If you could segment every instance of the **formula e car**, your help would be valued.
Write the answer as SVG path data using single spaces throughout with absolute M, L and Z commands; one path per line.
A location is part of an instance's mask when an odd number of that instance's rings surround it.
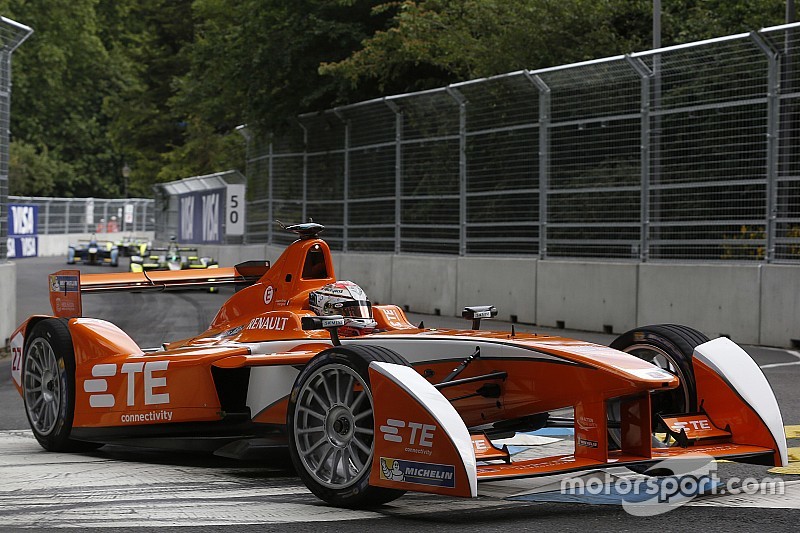
M 99 241 L 93 234 L 89 241 L 83 242 L 76 244 L 68 244 L 67 264 L 74 264 L 79 261 L 86 264 L 99 265 L 108 264 L 113 267 L 118 267 L 119 250 L 117 246 L 110 241 Z
M 336 281 L 329 247 L 317 236 L 322 226 L 311 223 L 288 227 L 300 236 L 275 262 L 249 262 L 215 271 L 174 271 L 83 275 L 76 271 L 62 271 L 49 277 L 53 316 L 31 316 L 14 332 L 12 374 L 37 441 L 51 451 L 85 450 L 107 443 L 209 451 L 227 457 L 250 457 L 286 446 L 299 475 L 314 495 L 335 506 L 368 507 L 390 501 L 409 491 L 475 498 L 479 482 L 547 475 L 613 466 L 641 469 L 663 459 L 706 454 L 717 458 L 770 465 L 786 465 L 787 451 L 780 410 L 767 380 L 750 356 L 728 338 L 711 339 L 684 325 L 643 326 L 620 336 L 610 347 L 553 336 L 480 330 L 480 321 L 497 313 L 492 306 L 468 307 L 463 314 L 474 326 L 466 330 L 433 329 L 412 325 L 397 305 L 368 305 L 377 328 L 372 333 L 346 338 L 338 334 L 350 309 L 341 306 L 342 314 L 318 316 L 309 307 L 309 294 Z M 221 307 L 207 330 L 194 337 L 143 349 L 111 321 L 81 316 L 81 294 L 219 285 L 236 284 L 239 290 Z M 512 432 L 568 424 L 574 431 L 574 452 L 541 458 L 517 460 L 491 440 Z
M 213 258 L 198 256 L 198 248 L 188 247 L 182 247 L 173 239 L 167 247 L 151 248 L 131 256 L 130 267 L 131 272 L 137 272 L 157 270 L 172 270 L 217 268 L 218 264 Z
M 151 246 L 150 242 L 147 238 L 130 235 L 126 235 L 121 239 L 115 242 L 121 256 L 124 257 L 141 256 L 145 255 Z

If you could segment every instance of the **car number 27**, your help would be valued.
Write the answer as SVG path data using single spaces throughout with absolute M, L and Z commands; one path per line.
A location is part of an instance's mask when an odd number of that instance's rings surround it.
M 19 372 L 21 369 L 22 357 L 23 351 L 22 347 L 12 347 L 12 360 L 11 371 L 14 373 Z

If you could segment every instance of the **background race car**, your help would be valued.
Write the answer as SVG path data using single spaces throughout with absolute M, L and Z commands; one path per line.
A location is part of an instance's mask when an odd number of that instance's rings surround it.
M 119 251 L 120 256 L 125 257 L 140 256 L 144 256 L 151 246 L 151 242 L 147 238 L 128 235 L 119 240 L 115 243 Z
M 131 255 L 130 271 L 137 272 L 156 270 L 174 270 L 195 269 L 218 268 L 218 263 L 213 258 L 206 256 L 202 257 L 198 255 L 198 249 L 194 248 L 180 247 L 176 242 L 171 242 L 169 246 L 165 248 L 151 248 L 143 255 Z
M 174 240 L 165 248 L 151 248 L 143 255 L 131 255 L 130 272 L 156 271 L 163 270 L 209 269 L 218 268 L 218 262 L 209 256 L 198 256 L 198 248 L 182 247 Z M 208 292 L 218 292 L 217 286 L 208 287 Z
M 77 244 L 70 244 L 68 248 L 67 264 L 74 264 L 79 261 L 83 263 L 101 265 L 108 264 L 113 267 L 118 267 L 119 248 L 110 241 L 99 241 L 94 234 L 88 242 L 80 242 Z

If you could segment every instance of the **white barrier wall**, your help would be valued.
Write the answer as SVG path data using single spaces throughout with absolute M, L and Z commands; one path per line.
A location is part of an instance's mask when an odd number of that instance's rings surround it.
M 392 277 L 394 256 L 385 254 L 344 253 L 346 254 L 334 254 L 334 262 L 338 257 L 340 265 L 336 270 L 337 279 L 344 279 L 354 281 L 365 290 L 373 304 L 378 303 L 382 304 L 395 303 L 392 297 L 392 284 L 388 282 Z
M 722 265 L 700 264 L 696 265 L 654 264 L 639 264 L 638 315 L 638 324 L 673 323 L 690 325 L 703 332 L 711 338 L 726 335 L 738 343 L 759 344 L 760 306 L 760 265 Z
M 479 305 L 494 305 L 498 310 L 498 319 L 528 323 L 537 323 L 537 261 L 533 259 L 486 257 L 460 257 L 457 263 L 455 315 L 460 315 L 464 307 Z
M 512 258 L 397 255 L 373 253 L 333 253 L 337 277 L 359 283 L 375 302 L 398 304 L 417 312 L 458 316 L 465 305 L 496 305 L 502 319 L 510 320 L 514 314 L 519 322 L 557 327 L 562 323 L 568 329 L 621 333 L 639 325 L 662 323 L 680 323 L 692 326 L 712 337 L 727 335 L 739 343 L 789 347 L 800 335 L 800 266 L 729 264 L 619 263 L 541 260 L 530 258 Z M 230 261 L 219 261 L 224 267 L 251 258 L 261 247 L 222 246 L 207 250 Z M 285 248 L 278 246 L 265 246 L 265 258 L 274 262 Z
M 38 256 L 43 257 L 49 257 L 62 256 L 66 259 L 69 244 L 77 244 L 82 241 L 88 242 L 93 234 L 89 233 L 83 234 L 54 234 L 38 235 Z M 118 232 L 116 233 L 107 233 L 95 234 L 98 240 L 103 241 L 107 240 L 118 241 L 131 234 L 127 232 Z M 152 240 L 154 237 L 154 232 L 136 232 L 134 236 Z
M 17 326 L 16 307 L 16 264 L 12 263 L 0 263 L 0 298 L 0 340 L 2 346 L 6 346 L 11 335 Z
M 762 267 L 761 288 L 760 344 L 771 346 L 792 346 L 796 348 L 800 340 L 800 266 L 766 265 Z
M 545 326 L 592 331 L 622 333 L 637 326 L 637 286 L 638 264 L 632 263 L 581 262 L 569 261 L 538 261 L 537 290 L 537 324 Z
M 461 313 L 456 311 L 457 274 L 458 258 L 449 256 L 428 256 L 394 255 L 391 272 L 386 273 L 387 280 L 391 285 L 391 296 L 394 303 L 401 306 L 407 306 L 411 310 L 423 313 L 453 316 Z

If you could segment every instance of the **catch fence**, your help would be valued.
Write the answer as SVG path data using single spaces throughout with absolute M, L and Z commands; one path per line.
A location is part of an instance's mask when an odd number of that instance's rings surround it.
M 637 261 L 670 260 L 800 262 L 800 23 L 705 41 L 540 70 L 516 72 L 417 93 L 397 95 L 298 117 L 296 125 L 279 135 L 251 137 L 248 147 L 248 242 L 287 243 L 292 236 L 276 230 L 273 221 L 298 222 L 311 218 L 327 227 L 325 235 L 335 249 L 399 253 L 530 255 L 545 258 L 588 258 Z
M 57 234 L 134 232 L 150 232 L 155 230 L 154 199 L 137 198 L 117 199 L 34 197 L 8 196 L 9 205 L 32 205 L 37 206 L 36 212 L 37 216 L 36 226 L 39 235 Z

